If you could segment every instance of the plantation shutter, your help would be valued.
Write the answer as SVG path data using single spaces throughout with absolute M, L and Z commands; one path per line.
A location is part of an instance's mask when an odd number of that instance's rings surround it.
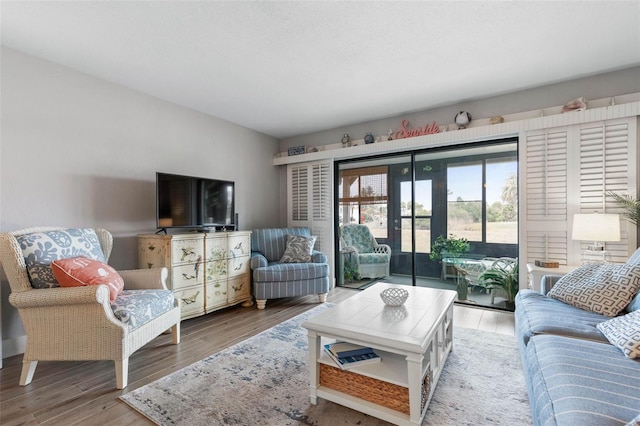
M 568 174 L 569 159 L 568 142 L 569 133 L 566 128 L 543 131 L 531 132 L 526 135 L 524 148 L 525 156 L 524 164 L 526 204 L 525 213 L 525 220 L 526 240 L 525 246 L 527 263 L 532 263 L 536 260 L 553 259 L 566 266 L 568 259 L 568 187 L 569 183 Z
M 621 213 L 615 204 L 606 194 L 610 191 L 620 194 L 628 194 L 634 186 L 630 180 L 630 172 L 634 167 L 632 163 L 635 159 L 631 157 L 629 135 L 629 122 L 626 120 L 609 122 L 591 123 L 582 126 L 579 133 L 580 155 L 579 211 L 575 213 Z M 625 226 L 621 226 L 621 242 L 605 242 L 606 250 L 612 253 L 612 262 L 623 262 L 627 260 L 629 249 L 629 234 Z M 585 249 L 590 242 L 581 242 L 581 250 Z
M 637 123 L 635 118 L 586 123 L 568 127 L 529 132 L 521 138 L 525 143 L 521 148 L 521 169 L 525 191 L 520 201 L 524 205 L 525 221 L 520 248 L 520 257 L 532 264 L 536 259 L 549 259 L 558 261 L 562 264 L 576 265 L 581 263 L 581 254 L 591 242 L 574 241 L 570 232 L 575 213 L 622 213 L 607 193 L 611 191 L 620 194 L 629 194 L 637 198 Z M 611 254 L 612 262 L 624 262 L 637 245 L 636 227 L 625 220 L 621 223 L 621 240 L 617 242 L 606 242 L 605 247 Z
M 308 166 L 304 165 L 291 165 L 289 169 L 290 182 L 289 187 L 290 209 L 289 207 L 290 216 L 289 220 L 306 222 L 308 219 L 308 210 L 309 206 L 308 201 L 308 189 L 309 185 L 308 174 Z
M 330 161 L 288 165 L 288 226 L 292 227 L 301 226 L 308 227 L 317 238 L 313 249 L 323 252 L 327 256 L 331 274 L 333 275 L 335 259 L 332 204 L 333 202 L 332 165 Z

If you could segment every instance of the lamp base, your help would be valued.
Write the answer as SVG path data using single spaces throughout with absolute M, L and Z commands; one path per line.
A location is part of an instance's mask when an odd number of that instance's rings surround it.
M 593 263 L 608 263 L 612 262 L 612 257 L 611 252 L 603 250 L 586 250 L 582 252 L 581 262 L 582 264 Z

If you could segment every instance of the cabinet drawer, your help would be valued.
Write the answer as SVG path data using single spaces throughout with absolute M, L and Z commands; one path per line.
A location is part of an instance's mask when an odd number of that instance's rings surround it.
M 209 311 L 213 308 L 226 305 L 228 292 L 227 287 L 227 280 L 220 280 L 207 285 L 206 288 L 206 310 Z
M 139 252 L 139 262 L 138 267 L 141 269 L 165 267 L 170 267 L 171 263 L 170 252 L 171 254 L 171 240 L 164 238 L 141 238 L 138 240 Z
M 250 235 L 230 235 L 228 239 L 229 256 L 230 258 L 246 256 L 250 255 Z
M 204 313 L 204 307 L 205 295 L 202 286 L 195 286 L 197 287 L 184 288 L 174 292 L 175 296 L 181 300 L 181 316 L 182 318 L 194 316 Z
M 200 261 L 204 258 L 204 239 L 200 237 L 196 238 L 178 239 L 173 239 L 171 245 L 172 257 L 172 263 L 175 265 L 189 263 L 194 263 Z
M 171 287 L 173 290 L 186 287 L 193 286 L 197 284 L 204 285 L 204 272 L 203 274 L 204 265 L 201 261 L 197 263 L 173 266 L 171 270 Z
M 228 260 L 228 274 L 229 278 L 235 277 L 249 273 L 250 265 L 250 256 L 243 256 L 241 257 L 232 258 Z
M 222 236 L 215 236 L 207 237 L 205 242 L 206 250 L 206 257 L 207 261 L 214 260 L 227 259 L 227 241 L 226 234 Z
M 228 267 L 228 263 L 226 259 L 216 260 L 206 262 L 206 281 L 207 283 L 215 281 L 222 279 L 226 279 Z
M 232 302 L 249 299 L 251 297 L 250 292 L 250 279 L 249 275 L 245 275 L 228 280 L 228 301 Z

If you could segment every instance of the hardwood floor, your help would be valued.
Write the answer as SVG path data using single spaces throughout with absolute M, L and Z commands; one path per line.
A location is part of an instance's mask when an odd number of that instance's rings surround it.
M 0 425 L 142 425 L 153 424 L 117 398 L 122 395 L 200 360 L 209 355 L 232 345 L 316 306 L 317 296 L 270 300 L 265 310 L 260 311 L 255 308 L 232 307 L 207 315 L 182 322 L 182 339 L 180 345 L 170 345 L 170 335 L 162 335 L 132 355 L 129 367 L 129 386 L 121 391 L 115 389 L 115 374 L 113 361 L 72 362 L 39 362 L 32 384 L 25 387 L 18 386 L 22 359 L 22 354 L 4 360 L 4 368 L 0 369 Z M 454 326 L 478 329 L 510 335 L 514 335 L 514 322 L 512 313 L 465 307 L 456 305 L 454 309 Z M 336 288 L 330 292 L 327 300 L 336 304 L 345 300 L 359 291 L 343 288 Z

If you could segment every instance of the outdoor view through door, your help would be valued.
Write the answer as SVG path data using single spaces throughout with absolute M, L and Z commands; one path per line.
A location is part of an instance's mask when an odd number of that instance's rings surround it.
M 337 262 L 338 284 L 362 289 L 379 280 L 396 283 L 457 290 L 459 302 L 505 309 L 511 309 L 509 292 L 505 291 L 506 284 L 484 279 L 482 272 L 499 268 L 517 282 L 518 223 L 517 186 L 518 181 L 517 140 L 510 139 L 444 149 L 440 148 L 359 160 L 337 162 L 336 200 L 338 225 L 341 236 Z M 390 250 L 386 267 L 369 267 L 366 262 L 385 263 L 385 258 L 374 254 L 384 252 Z M 355 224 L 365 225 L 356 231 Z

